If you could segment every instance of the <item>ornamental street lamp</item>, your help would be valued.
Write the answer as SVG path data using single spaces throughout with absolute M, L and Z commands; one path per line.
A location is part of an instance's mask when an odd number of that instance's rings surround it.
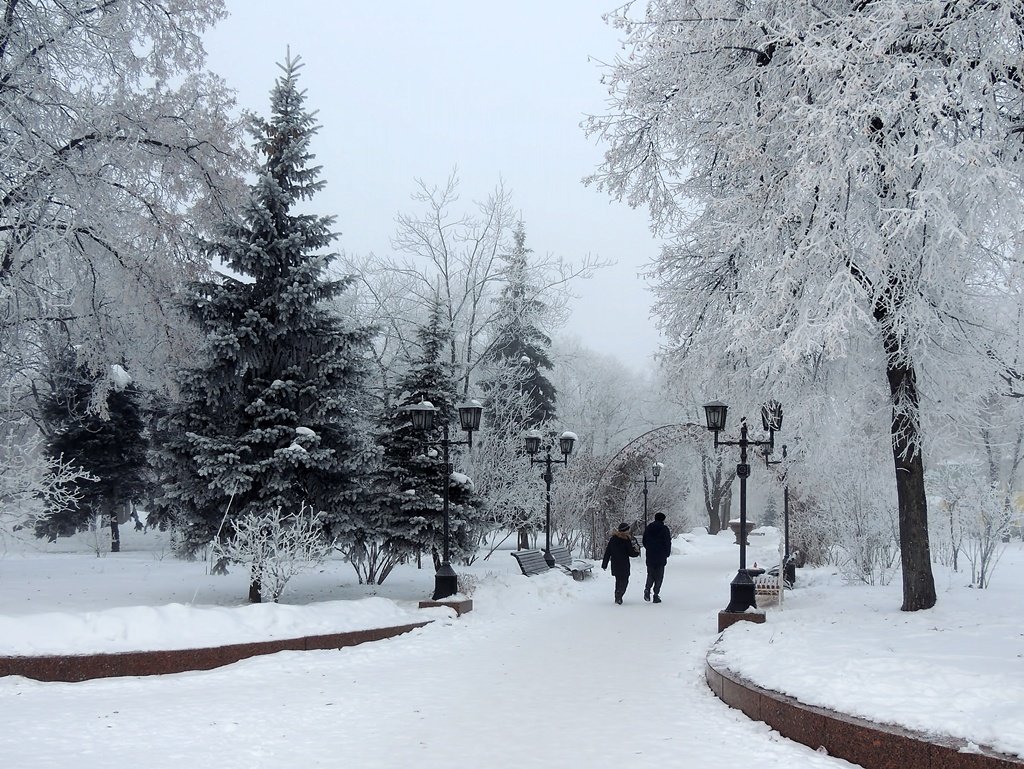
M 546 486 L 545 543 L 544 558 L 549 567 L 555 567 L 555 562 L 550 552 L 551 504 L 551 489 L 553 478 L 552 468 L 554 464 L 562 464 L 567 466 L 568 460 L 578 436 L 574 432 L 566 431 L 559 436 L 559 449 L 562 455 L 561 459 L 553 459 L 551 453 L 553 446 L 549 443 L 545 451 L 545 456 L 542 460 L 535 457 L 540 450 L 543 435 L 538 430 L 531 430 L 526 436 L 525 440 L 527 453 L 530 458 L 531 465 L 540 464 L 545 467 L 543 478 Z
M 740 480 L 740 560 L 739 569 L 731 584 L 729 604 L 724 611 L 731 613 L 742 613 L 748 608 L 756 608 L 755 586 L 752 577 L 746 568 L 746 480 L 750 473 L 750 467 L 747 461 L 747 450 L 749 446 L 764 446 L 769 453 L 774 447 L 774 433 L 781 430 L 783 414 L 781 405 L 776 401 L 771 401 L 763 406 L 761 412 L 763 426 L 768 435 L 767 440 L 752 440 L 748 438 L 748 430 L 745 417 L 741 420 L 739 441 L 719 440 L 719 432 L 724 429 L 726 423 L 727 405 L 718 401 L 705 404 L 707 427 L 714 433 L 714 444 L 716 448 L 725 445 L 740 446 L 740 461 L 737 465 L 737 476 Z
M 661 462 L 653 462 L 651 469 L 652 478 L 647 478 L 646 470 L 642 481 L 643 485 L 643 519 L 645 530 L 648 523 L 648 484 L 657 484 L 663 465 Z
M 440 446 L 442 450 L 442 458 L 444 470 L 443 497 L 443 560 L 435 575 L 435 588 L 432 600 L 437 601 L 458 593 L 458 578 L 450 563 L 450 536 L 449 491 L 453 469 L 449 459 L 449 446 L 465 445 L 472 449 L 472 433 L 479 429 L 483 407 L 478 401 L 471 400 L 457 405 L 457 409 L 461 428 L 468 434 L 465 441 L 450 440 L 448 421 L 442 421 L 442 437 L 440 441 L 426 442 L 427 446 Z M 434 414 L 440 410 L 425 400 L 419 403 L 408 406 L 404 409 L 410 414 L 414 428 L 426 432 L 433 428 Z

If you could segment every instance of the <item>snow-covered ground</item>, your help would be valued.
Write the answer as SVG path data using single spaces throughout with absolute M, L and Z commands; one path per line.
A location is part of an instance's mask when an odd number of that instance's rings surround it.
M 641 601 L 643 566 L 638 562 L 624 606 L 613 605 L 611 576 L 597 569 L 597 577 L 580 584 L 556 573 L 525 579 L 505 550 L 459 571 L 472 577 L 475 611 L 457 619 L 444 609 L 416 610 L 433 585 L 432 570 L 399 568 L 382 587 L 358 586 L 350 566 L 333 562 L 295 578 L 278 605 L 244 606 L 245 575 L 208 576 L 203 563 L 169 558 L 161 535 L 127 532 L 123 552 L 96 558 L 80 541 L 38 546 L 38 552 L 11 545 L 0 560 L 0 654 L 110 651 L 131 648 L 172 648 L 355 629 L 434 618 L 434 624 L 393 639 L 335 651 L 284 652 L 205 672 L 64 684 L 0 678 L 0 762 L 3 766 L 96 768 L 120 765 L 251 767 L 452 767 L 572 766 L 845 767 L 851 765 L 793 743 L 717 701 L 703 682 L 704 656 L 717 639 L 717 612 L 726 602 L 738 555 L 729 535 L 677 537 L 660 606 Z M 988 591 L 969 590 L 964 576 L 939 572 L 939 606 L 930 612 L 900 613 L 899 584 L 881 588 L 850 587 L 825 570 L 798 570 L 798 586 L 761 626 L 742 622 L 725 632 L 718 646 L 728 666 L 761 683 L 811 702 L 881 720 L 963 737 L 1012 753 L 1024 754 L 1022 597 L 1015 584 L 1024 559 L 1020 543 L 1011 544 Z M 751 540 L 750 561 L 770 562 L 777 542 L 772 531 Z

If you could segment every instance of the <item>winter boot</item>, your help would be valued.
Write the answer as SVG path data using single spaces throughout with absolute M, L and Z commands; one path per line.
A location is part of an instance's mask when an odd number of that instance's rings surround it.
M 661 603 L 661 599 L 660 599 L 659 595 L 655 594 L 653 598 L 653 603 Z
M 646 601 L 650 601 L 651 599 L 651 595 L 649 590 L 645 590 L 643 596 L 644 600 Z

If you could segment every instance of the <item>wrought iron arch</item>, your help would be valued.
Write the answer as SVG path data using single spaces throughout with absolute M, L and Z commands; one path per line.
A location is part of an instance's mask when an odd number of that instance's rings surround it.
M 590 542 L 591 557 L 599 558 L 606 539 L 605 535 L 612 525 L 619 522 L 614 513 L 623 504 L 628 482 L 650 462 L 670 448 L 686 442 L 700 442 L 705 445 L 709 440 L 707 428 L 694 423 L 664 425 L 651 429 L 623 446 L 607 463 L 598 477 L 591 497 L 590 518 L 591 523 Z

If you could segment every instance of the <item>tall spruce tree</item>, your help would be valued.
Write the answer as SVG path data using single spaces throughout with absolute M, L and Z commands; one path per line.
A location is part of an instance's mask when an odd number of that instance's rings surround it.
M 344 292 L 351 280 L 327 280 L 326 271 L 336 255 L 323 252 L 337 236 L 330 230 L 334 218 L 292 212 L 298 202 L 311 199 L 324 185 L 308 145 L 318 129 L 297 85 L 300 60 L 287 57 L 271 94 L 271 119 L 252 119 L 251 131 L 263 160 L 239 221 L 226 222 L 220 237 L 208 245 L 212 256 L 244 278 L 197 284 L 187 298 L 187 309 L 206 334 L 204 360 L 180 374 L 181 400 L 170 408 L 163 425 L 163 493 L 157 505 L 183 529 L 185 547 L 195 549 L 217 537 L 231 537 L 233 518 L 246 513 L 280 510 L 282 516 L 294 514 L 304 502 L 322 515 L 327 524 L 339 528 L 355 512 L 370 449 L 362 421 L 366 412 L 366 355 L 371 337 L 367 330 L 348 328 L 326 304 Z M 261 601 L 259 580 L 254 568 L 249 600 Z
M 486 359 L 499 370 L 518 372 L 514 382 L 505 377 L 490 379 L 482 384 L 486 392 L 505 387 L 519 388 L 525 398 L 525 412 L 521 417 L 521 426 L 524 431 L 555 419 L 556 389 L 544 373 L 554 368 L 549 354 L 551 341 L 540 327 L 547 306 L 537 296 L 537 292 L 530 280 L 529 255 L 533 251 L 526 247 L 525 225 L 520 220 L 513 233 L 513 248 L 506 256 L 505 283 L 497 304 L 497 324 Z M 493 409 L 494 399 L 489 399 Z
M 513 247 L 505 257 L 505 284 L 497 303 L 498 322 L 486 359 L 491 376 L 481 381 L 489 423 L 494 427 L 488 441 L 499 452 L 515 446 L 515 451 L 522 451 L 522 435 L 555 419 L 556 389 L 544 373 L 554 368 L 549 353 L 551 341 L 539 325 L 547 309 L 530 280 L 529 254 L 533 251 L 526 246 L 525 224 L 520 221 L 513 231 Z M 535 519 L 539 512 L 517 504 L 514 518 L 521 521 Z M 529 548 L 529 525 L 523 525 L 518 530 L 518 545 L 520 549 Z
M 409 365 L 393 400 L 397 407 L 384 416 L 379 440 L 383 451 L 383 464 L 377 488 L 378 532 L 383 535 L 388 550 L 395 555 L 406 555 L 422 550 L 431 550 L 436 568 L 443 550 L 443 483 L 449 483 L 450 556 L 454 559 L 469 557 L 476 549 L 482 524 L 483 501 L 470 486 L 453 479 L 443 466 L 442 450 L 436 446 L 443 436 L 443 425 L 449 425 L 449 440 L 458 441 L 465 438 L 458 426 L 456 407 L 457 385 L 453 366 L 448 358 L 453 333 L 442 302 L 435 296 L 427 324 L 418 330 L 419 355 Z M 415 430 L 404 407 L 427 400 L 437 408 L 432 431 Z M 457 448 L 451 447 L 453 458 Z
M 35 536 L 53 539 L 74 534 L 102 520 L 110 529 L 111 553 L 120 551 L 119 517 L 130 506 L 144 498 L 150 490 L 148 447 L 141 391 L 119 370 L 111 382 L 103 382 L 85 366 L 75 364 L 73 352 L 57 364 L 58 370 L 52 380 L 53 389 L 42 403 L 41 413 L 48 435 L 45 452 L 50 458 L 73 463 L 89 474 L 93 480 L 77 479 L 68 483 L 79 502 L 75 508 L 48 509 L 35 525 Z

